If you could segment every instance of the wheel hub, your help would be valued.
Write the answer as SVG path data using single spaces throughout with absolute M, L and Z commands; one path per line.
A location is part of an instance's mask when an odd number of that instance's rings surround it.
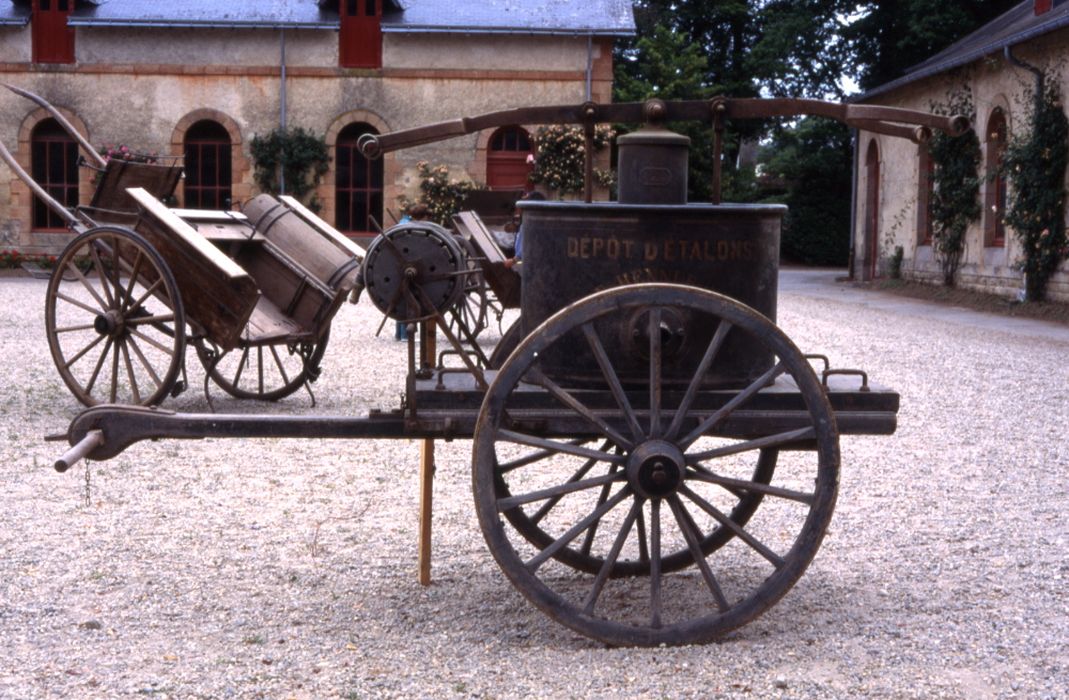
M 638 446 L 629 456 L 627 464 L 627 478 L 634 491 L 644 498 L 663 498 L 676 492 L 684 481 L 685 459 L 683 454 L 676 445 L 662 440 L 650 440 Z
M 101 335 L 106 335 L 112 337 L 116 337 L 122 330 L 124 326 L 123 317 L 119 312 L 113 309 L 97 316 L 94 321 L 94 329 Z

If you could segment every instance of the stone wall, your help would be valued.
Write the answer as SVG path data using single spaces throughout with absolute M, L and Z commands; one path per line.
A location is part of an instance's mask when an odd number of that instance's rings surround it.
M 197 119 L 212 118 L 228 129 L 234 149 L 232 166 L 236 204 L 255 194 L 249 146 L 252 137 L 276 129 L 280 120 L 280 35 L 272 30 L 142 30 L 94 29 L 79 31 L 76 47 L 78 64 L 36 67 L 17 59 L 22 43 L 29 47 L 28 31 L 0 30 L 0 48 L 15 47 L 0 63 L 0 80 L 31 90 L 64 110 L 94 146 L 124 143 L 137 150 L 181 155 L 185 132 Z M 337 34 L 330 31 L 286 31 L 287 123 L 325 135 L 332 154 L 338 133 L 348 124 L 362 120 L 385 132 L 514 107 L 545 104 L 576 104 L 586 100 L 587 38 L 581 37 L 414 35 L 384 35 L 384 66 L 380 71 L 337 68 Z M 396 212 L 398 197 L 417 192 L 416 163 L 422 160 L 446 164 L 457 177 L 485 178 L 486 134 L 472 135 L 384 156 L 386 207 Z M 0 163 L 0 234 L 28 253 L 55 253 L 71 238 L 69 233 L 31 231 L 30 191 Z M 26 170 L 30 165 L 30 136 L 34 126 L 48 115 L 27 100 L 0 89 L 0 139 Z M 593 45 L 593 99 L 611 101 L 612 69 L 611 40 L 594 38 Z M 317 190 L 325 219 L 333 221 L 334 173 L 331 169 Z M 82 177 L 81 198 L 85 204 L 93 193 L 87 177 Z
M 877 275 L 886 274 L 888 261 L 897 245 L 904 250 L 903 277 L 941 284 L 941 272 L 930 245 L 924 245 L 918 225 L 918 194 L 919 172 L 918 145 L 906 140 L 860 131 L 858 146 L 857 206 L 854 232 L 854 275 L 860 279 L 868 278 L 871 255 L 877 255 Z M 899 107 L 927 110 L 934 104 L 946 103 L 948 94 L 966 82 L 970 85 L 977 114 L 977 130 L 982 149 L 981 175 L 987 147 L 986 126 L 992 111 L 1000 107 L 1005 114 L 1010 138 L 1028 128 L 1026 103 L 1033 97 L 1034 79 L 1028 71 L 1010 65 L 1000 56 L 993 56 L 959 70 L 918 81 L 875 98 L 870 102 Z M 985 210 L 980 219 L 968 229 L 966 246 L 958 276 L 958 286 L 1015 298 L 1023 288 L 1023 277 L 1016 264 L 1021 257 L 1020 243 L 1007 226 L 1004 246 L 985 245 L 985 220 L 992 212 Z M 1060 30 L 1014 49 L 1014 56 L 1040 68 L 1051 68 L 1059 76 L 1062 96 L 1069 94 L 1069 71 L 1063 67 L 1069 62 L 1069 30 Z M 875 249 L 865 238 L 865 220 L 867 215 L 865 158 L 871 142 L 876 142 L 880 161 L 878 220 L 879 241 Z M 1069 302 L 1069 262 L 1065 262 L 1050 282 L 1048 298 Z M 981 184 L 981 201 L 990 182 Z

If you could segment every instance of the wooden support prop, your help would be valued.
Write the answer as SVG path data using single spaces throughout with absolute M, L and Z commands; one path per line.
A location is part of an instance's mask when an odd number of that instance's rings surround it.
M 431 582 L 433 480 L 435 471 L 434 454 L 434 440 L 427 438 L 420 441 L 420 481 L 418 559 L 418 578 L 420 585 L 428 586 Z M 420 362 L 422 368 L 434 367 L 436 356 L 436 337 L 437 327 L 432 321 L 419 323 L 421 355 Z

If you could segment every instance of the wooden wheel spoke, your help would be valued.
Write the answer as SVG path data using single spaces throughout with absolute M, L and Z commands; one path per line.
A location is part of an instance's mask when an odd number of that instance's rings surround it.
M 66 302 L 79 308 L 95 315 L 99 315 L 102 309 L 103 308 L 94 308 L 87 304 L 79 300 L 62 293 L 57 292 L 55 296 L 56 298 Z
M 701 360 L 676 411 L 672 422 L 667 431 L 666 438 L 669 442 L 677 436 L 699 390 L 703 380 L 723 344 L 726 337 L 733 325 L 723 319 L 719 324 L 716 331 Z
M 100 258 L 97 246 L 90 246 L 90 253 L 91 259 L 102 289 L 104 293 L 106 300 L 103 305 L 107 309 L 115 308 L 116 304 L 112 296 L 110 286 Z
M 624 480 L 624 476 L 620 473 L 611 472 L 605 475 L 572 481 L 543 489 L 499 499 L 497 503 L 500 511 L 505 511 L 520 505 L 555 497 L 559 497 L 567 494 L 607 485 Z M 605 502 L 601 501 L 599 505 Z
M 498 464 L 495 471 L 500 474 L 504 474 L 540 461 L 556 453 L 554 451 L 546 450 L 538 450 L 529 454 L 519 458 Z M 568 442 L 572 445 L 581 445 L 589 440 L 579 438 Z M 602 447 L 603 450 L 608 445 L 608 441 Z M 588 464 L 592 465 L 595 463 L 592 459 Z
M 651 503 L 650 536 L 650 626 L 655 629 L 662 627 L 662 610 L 663 606 L 662 593 L 662 563 L 660 517 L 661 499 L 652 499 Z
M 160 378 L 140 348 L 133 336 L 128 338 L 128 343 L 133 350 L 143 368 L 149 373 L 157 389 L 161 386 L 162 382 Z
M 58 334 L 88 330 L 95 330 L 95 323 L 88 323 L 86 324 L 82 324 L 71 326 L 60 327 L 55 329 L 55 333 Z
M 130 328 L 130 334 L 140 339 L 158 349 L 169 356 L 174 356 L 174 349 L 146 335 L 136 328 Z
M 264 392 L 265 381 L 264 383 L 264 357 L 263 346 L 257 346 L 257 380 L 258 394 L 262 395 Z
M 639 550 L 639 562 L 650 562 L 649 546 L 645 521 L 644 510 L 638 512 L 636 524 L 638 536 L 637 538 Z
M 549 499 L 530 518 L 531 522 L 536 525 L 557 505 L 564 494 Z M 598 463 L 596 460 L 589 459 L 569 477 L 568 482 L 572 482 L 580 480 L 594 465 Z M 606 444 L 602 446 L 602 450 L 609 444 L 606 440 Z M 613 470 L 617 465 L 612 465 Z
M 284 384 L 289 384 L 290 380 L 280 356 L 275 345 L 271 345 L 270 348 L 271 354 L 275 364 L 282 378 Z
M 68 370 L 79 360 L 94 347 L 107 337 L 102 335 L 98 335 L 78 352 L 69 359 L 66 362 L 63 367 Z M 109 337 L 108 342 L 111 342 Z
M 583 332 L 599 366 L 603 376 L 608 384 L 611 392 L 624 415 L 636 442 L 643 440 L 645 436 L 637 417 L 624 391 L 621 383 L 602 343 L 595 331 L 591 322 L 582 325 Z
M 776 447 L 802 440 L 814 438 L 816 434 L 815 428 L 811 426 L 795 430 L 780 433 L 751 440 L 741 441 L 733 444 L 694 453 L 688 453 L 686 457 L 688 464 L 697 463 L 710 459 L 719 458 L 748 451 Z
M 74 273 L 76 277 L 87 291 L 99 305 L 100 310 L 107 310 L 109 305 L 99 294 L 91 282 L 81 270 L 72 261 L 68 263 L 69 269 Z M 87 307 L 83 307 L 95 313 L 100 313 L 98 311 Z M 73 303 L 77 303 L 72 299 L 68 299 Z
M 127 326 L 136 326 L 140 325 L 166 323 L 175 321 L 175 314 L 171 313 L 145 316 L 134 316 L 126 318 L 125 322 Z
M 723 406 L 705 419 L 692 431 L 685 437 L 679 441 L 680 448 L 685 449 L 721 421 L 742 405 L 787 369 L 781 361 L 764 373 L 736 395 Z
M 161 277 L 145 290 L 137 300 L 129 304 L 127 308 L 130 309 L 137 309 L 141 307 L 150 296 L 154 294 L 163 283 L 163 278 Z M 169 308 L 174 306 L 172 304 L 168 303 Z
M 584 613 L 592 614 L 598 599 L 619 556 L 625 542 L 643 506 L 643 500 L 636 497 L 618 532 L 615 539 L 596 576 L 591 589 L 584 603 Z
M 138 386 L 137 381 L 135 377 L 133 365 L 130 358 L 130 354 L 126 343 L 120 342 L 118 344 L 122 351 L 122 357 L 128 379 L 130 386 L 133 402 L 137 404 L 141 404 L 141 397 Z
M 562 453 L 594 460 L 615 463 L 622 463 L 625 458 L 621 455 L 614 455 L 569 443 L 563 443 L 515 432 L 508 430 L 499 430 L 497 434 L 499 438 L 507 441 L 547 450 L 556 453 Z
M 590 409 L 539 370 L 533 370 L 529 374 L 533 383 L 539 384 L 564 405 L 573 410 L 615 443 L 626 450 L 634 448 L 632 442 L 626 438 Z
M 525 563 L 528 570 L 533 573 L 546 561 L 570 543 L 580 534 L 631 495 L 630 489 L 625 486 L 615 495 L 582 519 L 544 549 Z
M 660 307 L 654 307 L 650 309 L 648 325 L 649 341 L 649 410 L 650 426 L 648 434 L 650 438 L 658 438 L 661 434 L 661 410 L 663 386 L 662 381 L 662 353 L 663 347 L 661 333 L 662 311 Z
M 248 361 L 250 347 L 246 345 L 243 349 L 231 383 L 234 386 L 238 386 L 245 367 Z
M 585 556 L 589 556 L 598 528 L 599 523 L 595 523 L 591 528 L 587 530 L 580 548 L 580 552 Z M 611 490 L 611 482 L 603 484 L 596 503 L 599 505 L 603 504 L 607 499 Z M 614 464 L 610 466 L 610 474 L 616 471 L 617 465 Z
M 725 477 L 717 475 L 702 465 L 693 464 L 694 471 L 687 474 L 687 478 L 714 484 L 721 486 L 737 496 L 739 491 L 750 492 L 792 500 L 808 505 L 814 505 L 816 494 L 787 489 L 755 481 L 750 481 Z
M 85 385 L 85 394 L 91 394 L 97 380 L 113 344 L 113 340 L 109 337 L 101 354 L 98 359 L 93 371 L 88 381 Z
M 682 534 L 707 586 L 710 590 L 719 610 L 723 612 L 729 609 L 730 605 L 727 600 L 701 549 L 697 527 L 676 494 L 672 495 L 667 500 Z
M 124 290 L 123 297 L 128 303 L 131 299 L 133 294 L 133 290 L 137 283 L 143 258 L 143 252 L 141 248 L 137 248 L 137 256 L 134 262 L 129 271 L 130 278 L 126 289 Z M 137 308 L 137 305 L 125 305 L 121 308 L 124 312 L 132 308 Z
M 113 344 L 112 354 L 111 373 L 110 402 L 114 404 L 117 400 L 117 395 L 119 379 L 120 341 Z
M 730 530 L 738 537 L 771 563 L 777 570 L 785 563 L 784 559 L 758 540 L 741 526 L 688 487 L 684 486 L 679 490 L 699 507 L 711 516 L 721 525 Z

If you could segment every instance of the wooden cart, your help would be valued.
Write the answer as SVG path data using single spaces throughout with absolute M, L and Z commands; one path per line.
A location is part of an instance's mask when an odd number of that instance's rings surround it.
M 110 459 L 141 439 L 223 437 L 423 439 L 421 474 L 421 555 L 429 554 L 432 439 L 471 439 L 474 505 L 487 546 L 511 584 L 543 613 L 585 635 L 609 644 L 654 646 L 705 642 L 723 636 L 767 611 L 794 586 L 815 555 L 831 521 L 839 482 L 841 434 L 889 435 L 896 429 L 899 395 L 856 370 L 837 370 L 823 357 L 803 354 L 775 323 L 780 205 L 688 204 L 678 183 L 687 163 L 674 158 L 682 138 L 660 127 L 663 121 L 704 119 L 719 137 L 724 119 L 797 114 L 823 114 L 885 133 L 923 138 L 928 127 L 959 131 L 963 120 L 889 108 L 792 100 L 717 100 L 553 107 L 510 110 L 361 140 L 365 156 L 513 123 L 581 123 L 592 136 L 595 123 L 648 121 L 652 127 L 628 141 L 628 154 L 620 153 L 620 202 L 583 202 L 526 202 L 521 318 L 526 334 L 496 369 L 450 331 L 445 311 L 460 297 L 469 262 L 452 234 L 429 223 L 393 228 L 368 248 L 363 277 L 370 298 L 389 317 L 420 325 L 409 344 L 409 371 L 402 407 L 359 416 L 199 415 L 132 407 L 98 406 L 74 418 L 64 437 L 72 447 L 55 464 L 62 472 L 79 458 Z M 464 361 L 460 368 L 436 365 L 434 347 L 440 333 Z M 420 569 L 426 582 L 430 560 L 423 558 Z
M 31 94 L 15 90 L 45 106 L 79 142 L 98 183 L 89 206 L 67 209 L 31 179 L 3 149 L 5 160 L 44 203 L 64 219 L 76 235 L 59 256 L 47 288 L 45 320 L 50 352 L 64 382 L 82 404 L 117 403 L 153 406 L 185 389 L 185 350 L 191 342 L 206 372 L 205 394 L 210 380 L 235 398 L 281 399 L 315 380 L 328 339 L 331 319 L 354 285 L 363 251 L 295 200 L 262 195 L 245 204 L 244 212 L 171 209 L 162 202 L 170 200 L 182 173 L 176 158 L 164 163 L 112 159 L 104 162 L 48 103 Z

